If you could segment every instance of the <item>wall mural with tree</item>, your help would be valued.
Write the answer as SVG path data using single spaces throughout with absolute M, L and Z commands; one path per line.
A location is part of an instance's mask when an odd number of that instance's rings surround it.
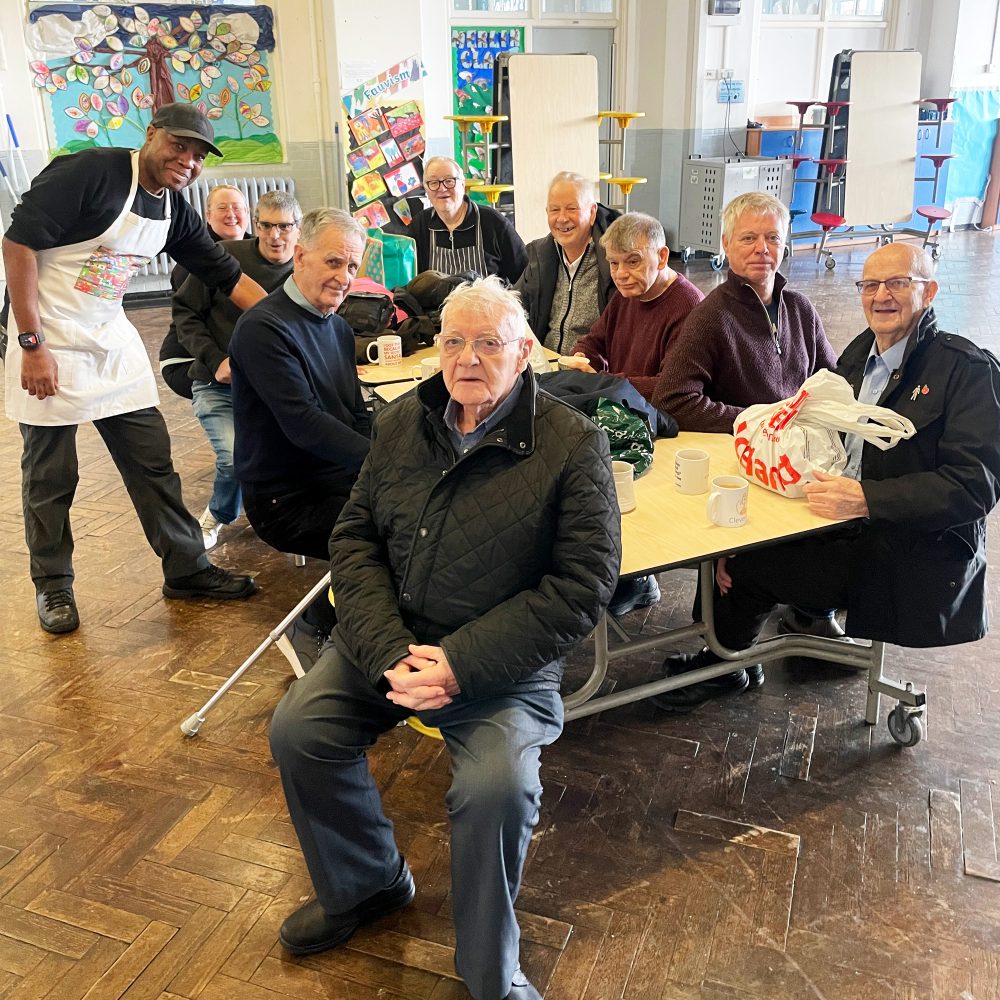
M 272 83 L 267 54 L 274 50 L 273 15 L 270 7 L 131 5 L 46 4 L 31 11 L 25 38 L 37 58 L 29 63 L 35 86 L 47 95 L 56 156 L 92 146 L 140 146 L 154 110 L 176 100 L 194 104 L 213 120 L 217 144 L 224 153 L 226 163 L 272 163 L 284 160 L 280 141 L 273 128 Z

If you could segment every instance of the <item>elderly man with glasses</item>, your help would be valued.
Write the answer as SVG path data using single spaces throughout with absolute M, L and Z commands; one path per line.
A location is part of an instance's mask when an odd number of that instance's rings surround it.
M 444 305 L 440 373 L 379 414 L 369 456 L 330 540 L 331 572 L 339 619 L 330 643 L 308 675 L 293 684 L 271 722 L 271 745 L 317 897 L 285 919 L 279 939 L 292 954 L 313 954 L 346 942 L 358 927 L 406 906 L 415 896 L 414 881 L 382 808 L 365 754 L 379 736 L 410 715 L 440 730 L 451 759 L 451 785 L 445 797 L 451 826 L 452 911 L 455 928 L 455 966 L 475 1000 L 541 1000 L 519 967 L 519 930 L 514 908 L 528 845 L 540 812 L 540 750 L 559 736 L 564 715 L 558 687 L 565 655 L 594 627 L 610 597 L 620 560 L 620 528 L 606 436 L 581 413 L 537 389 L 528 361 L 531 346 L 518 297 L 491 277 L 455 290 Z
M 846 607 L 849 635 L 918 648 L 970 642 L 986 635 L 986 518 L 1000 497 L 1000 374 L 996 359 L 967 339 L 940 329 L 932 306 L 938 287 L 928 253 L 912 245 L 890 244 L 870 254 L 857 285 L 868 326 L 842 353 L 836 371 L 849 381 L 859 401 L 886 406 L 912 420 L 917 435 L 884 452 L 847 434 L 848 465 L 843 476 L 818 474 L 805 488 L 810 509 L 820 516 L 857 519 L 837 530 L 718 561 L 716 576 L 715 627 L 722 644 L 734 649 L 749 648 L 776 604 L 793 600 L 817 607 Z M 709 653 L 697 666 L 718 661 Z
M 528 261 L 524 243 L 505 216 L 491 207 L 472 202 L 465 193 L 465 180 L 457 163 L 450 158 L 438 156 L 428 160 L 424 167 L 423 182 L 432 207 L 414 217 L 409 234 L 416 242 L 418 272 L 433 270 L 456 275 L 473 272 L 481 276 L 497 275 L 510 285 L 519 279 Z
M 212 495 L 199 520 L 206 549 L 214 548 L 222 527 L 239 518 L 242 506 L 241 490 L 233 466 L 235 435 L 231 389 L 229 345 L 235 325 L 241 313 L 229 300 L 193 276 L 189 276 L 175 293 L 172 305 L 172 319 L 181 346 L 194 359 L 190 366 L 193 408 L 216 454 L 216 472 Z M 223 240 L 222 245 L 240 264 L 242 270 L 269 292 L 280 285 L 292 270 L 292 258 L 301 219 L 301 209 L 296 199 L 287 192 L 273 191 L 263 194 L 256 204 L 253 215 L 256 240 Z

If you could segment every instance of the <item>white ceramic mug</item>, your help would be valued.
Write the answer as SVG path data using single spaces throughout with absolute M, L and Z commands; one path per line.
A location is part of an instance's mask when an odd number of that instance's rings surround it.
M 397 335 L 382 335 L 368 345 L 366 354 L 370 363 L 385 366 L 397 366 L 401 364 L 402 354 L 402 345 L 401 338 Z M 372 348 L 376 350 L 376 357 L 372 357 Z
M 712 491 L 709 496 L 707 507 L 708 518 L 715 524 L 722 527 L 739 527 L 745 525 L 748 519 L 747 509 L 749 485 L 747 481 L 737 476 L 721 476 L 712 480 Z
M 634 489 L 634 466 L 628 462 L 616 460 L 611 463 L 620 512 L 623 514 L 635 509 L 636 503 Z
M 680 493 L 691 495 L 704 493 L 708 491 L 709 479 L 709 453 L 700 449 L 681 449 L 676 452 L 674 465 L 675 487 Z

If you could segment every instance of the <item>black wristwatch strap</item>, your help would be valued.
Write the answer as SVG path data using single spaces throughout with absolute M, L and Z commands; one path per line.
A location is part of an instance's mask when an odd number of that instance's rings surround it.
M 23 332 L 18 334 L 18 342 L 22 349 L 26 349 L 30 350 L 36 348 L 45 341 L 44 335 L 40 332 Z

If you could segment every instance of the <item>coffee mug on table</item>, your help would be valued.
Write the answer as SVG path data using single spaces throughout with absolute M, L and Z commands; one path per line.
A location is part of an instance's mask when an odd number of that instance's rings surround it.
M 440 362 L 436 357 L 424 358 L 419 364 L 412 366 L 412 374 L 414 379 L 419 380 L 430 378 L 440 370 Z
M 746 524 L 748 517 L 747 511 L 749 486 L 747 481 L 737 476 L 721 476 L 712 480 L 712 491 L 708 499 L 707 510 L 709 519 L 717 525 L 724 527 L 738 527 Z
M 368 345 L 366 354 L 370 363 L 385 366 L 397 366 L 401 364 L 402 354 L 402 345 L 401 338 L 397 335 L 382 335 Z M 376 350 L 376 356 L 372 357 L 372 348 Z
M 636 505 L 634 490 L 634 466 L 628 462 L 616 460 L 611 462 L 615 486 L 620 512 L 624 514 L 634 509 Z
M 700 494 L 707 492 L 709 483 L 709 453 L 700 449 L 681 449 L 676 452 L 674 465 L 675 487 L 680 493 L 689 495 Z

